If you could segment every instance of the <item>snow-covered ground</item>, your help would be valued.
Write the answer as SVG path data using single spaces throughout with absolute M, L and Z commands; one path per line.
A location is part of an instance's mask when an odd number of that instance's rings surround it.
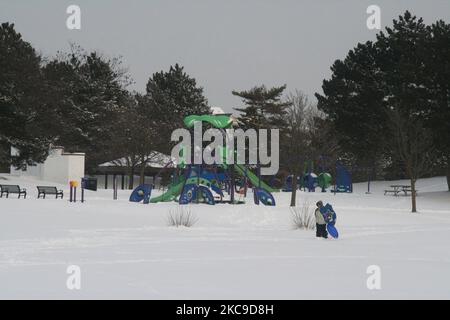
M 174 203 L 142 205 L 128 202 L 129 191 L 119 191 L 119 200 L 113 202 L 111 189 L 87 193 L 85 204 L 52 199 L 37 200 L 35 186 L 44 183 L 0 174 L 0 184 L 19 184 L 29 190 L 29 199 L 0 199 L 0 298 L 62 298 L 67 299 L 92 298 L 193 299 L 261 299 L 353 298 L 362 299 L 400 298 L 450 298 L 450 193 L 446 191 L 445 177 L 419 180 L 418 214 L 410 214 L 410 197 L 383 196 L 383 189 L 396 182 L 372 182 L 372 194 L 365 194 L 367 184 L 355 184 L 353 194 L 298 193 L 298 205 L 307 202 L 312 206 L 319 199 L 332 204 L 338 214 L 339 240 L 317 240 L 313 231 L 293 230 L 289 207 L 290 193 L 275 194 L 277 207 L 254 206 L 249 198 L 246 205 L 193 205 L 188 208 L 200 219 L 193 228 L 168 227 L 166 221 L 169 211 L 180 207 Z M 70 264 L 81 267 L 81 290 L 70 290 L 66 288 L 67 268 Z M 381 269 L 381 290 L 368 290 L 366 283 L 368 276 L 367 267 L 375 264 Z

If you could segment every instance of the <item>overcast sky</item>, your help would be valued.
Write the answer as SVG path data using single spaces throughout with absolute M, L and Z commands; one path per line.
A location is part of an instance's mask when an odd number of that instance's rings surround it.
M 69 50 L 69 42 L 74 42 L 89 50 L 97 50 L 110 56 L 121 56 L 135 82 L 131 88 L 142 92 L 150 75 L 178 62 L 193 76 L 204 89 L 210 104 L 229 111 L 240 104 L 240 100 L 230 94 L 232 90 L 242 90 L 263 84 L 270 86 L 287 84 L 289 91 L 302 90 L 312 98 L 315 92 L 321 92 L 322 79 L 330 77 L 330 67 L 334 60 L 345 57 L 346 53 L 358 43 L 374 39 L 376 32 L 366 27 L 367 7 L 372 4 L 380 5 L 382 26 L 391 25 L 393 19 L 408 9 L 415 15 L 423 17 L 427 24 L 440 18 L 450 23 L 450 0 L 338 0 L 312 0 L 308 1 L 292 0 L 150 0 L 71 0 L 10 1 L 0 0 L 0 22 L 10 21 L 16 24 L 16 29 L 45 56 L 52 56 L 59 50 Z M 82 26 L 81 30 L 68 30 L 66 26 L 66 8 L 71 4 L 80 5 Z

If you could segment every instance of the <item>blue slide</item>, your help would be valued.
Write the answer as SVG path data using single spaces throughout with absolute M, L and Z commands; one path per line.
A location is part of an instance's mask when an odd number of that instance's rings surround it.
M 272 194 L 264 189 L 260 188 L 254 188 L 253 190 L 255 197 L 255 204 L 260 204 L 258 203 L 259 201 L 262 203 L 267 206 L 274 206 L 276 205 L 275 200 Z
M 130 196 L 129 202 L 139 202 L 143 201 L 144 204 L 148 204 L 150 201 L 150 197 L 152 189 L 152 186 L 148 184 L 143 184 L 134 189 Z
M 194 184 L 186 184 L 183 191 L 180 196 L 179 200 L 179 204 L 188 204 L 194 201 L 196 201 L 198 196 L 201 201 L 207 204 L 211 205 L 215 205 L 215 202 L 214 197 L 211 192 L 207 187 L 200 185 L 198 186 Z

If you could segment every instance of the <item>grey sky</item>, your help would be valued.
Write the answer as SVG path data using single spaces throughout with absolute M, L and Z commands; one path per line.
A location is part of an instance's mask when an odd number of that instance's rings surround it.
M 156 71 L 165 70 L 177 62 L 205 88 L 206 95 L 211 105 L 221 107 L 229 111 L 240 104 L 240 100 L 232 96 L 230 91 L 247 89 L 262 84 L 269 86 L 287 84 L 289 92 L 299 88 L 313 98 L 314 92 L 321 91 L 322 80 L 330 76 L 329 68 L 335 59 L 342 58 L 356 43 L 374 39 L 376 32 L 366 28 L 366 8 L 372 4 L 380 5 L 382 12 L 382 26 L 391 25 L 392 19 L 407 10 L 424 18 L 427 24 L 441 18 L 450 23 L 450 0 L 382 0 L 313 0 L 309 1 L 279 0 L 151 0 L 105 1 L 71 0 L 10 1 L 0 0 L 0 22 L 14 22 L 18 31 L 41 52 L 47 56 L 53 56 L 59 50 L 68 50 L 70 42 L 75 42 L 89 50 L 97 50 L 110 56 L 121 55 L 135 82 L 131 88 L 142 92 L 150 75 Z M 66 9 L 69 4 L 78 4 L 82 11 L 82 27 L 80 31 L 67 29 L 65 23 L 67 18 Z

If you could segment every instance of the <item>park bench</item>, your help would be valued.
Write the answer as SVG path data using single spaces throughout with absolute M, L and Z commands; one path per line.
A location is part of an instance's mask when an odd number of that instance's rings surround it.
M 5 193 L 7 199 L 9 196 L 9 194 L 18 194 L 18 195 L 19 200 L 22 194 L 25 200 L 27 194 L 26 189 L 22 189 L 17 185 L 0 185 L 0 198 L 2 198 Z
M 44 200 L 46 197 L 46 195 L 55 195 L 55 196 L 57 200 L 59 196 L 62 200 L 63 198 L 63 190 L 58 190 L 56 187 L 52 186 L 37 186 L 38 192 L 38 200 L 41 196 L 42 194 Z

